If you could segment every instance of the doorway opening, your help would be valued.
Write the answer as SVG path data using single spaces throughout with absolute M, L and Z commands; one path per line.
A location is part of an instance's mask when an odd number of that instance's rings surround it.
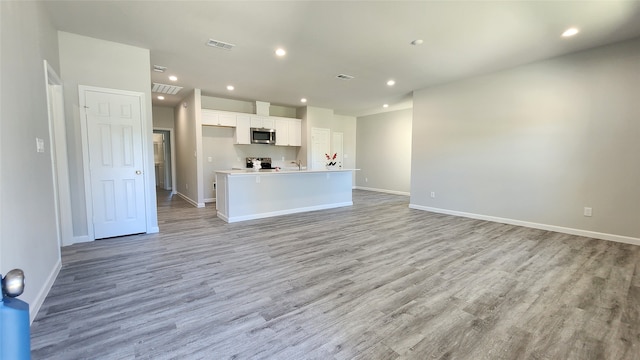
M 155 170 L 156 187 L 163 190 L 173 190 L 173 174 L 172 167 L 173 169 L 172 158 L 172 134 L 171 130 L 159 129 L 153 129 L 154 166 Z

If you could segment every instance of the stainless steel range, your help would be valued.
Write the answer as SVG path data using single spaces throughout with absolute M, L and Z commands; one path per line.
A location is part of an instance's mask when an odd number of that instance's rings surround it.
M 261 162 L 261 169 L 274 169 L 272 166 L 272 161 L 270 157 L 247 157 L 246 160 L 246 168 L 253 168 L 253 160 L 257 160 Z

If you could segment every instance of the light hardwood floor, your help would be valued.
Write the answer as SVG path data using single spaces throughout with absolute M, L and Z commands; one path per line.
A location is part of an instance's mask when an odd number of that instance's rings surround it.
M 640 359 L 640 247 L 508 225 L 456 217 L 408 209 L 408 197 L 355 190 L 354 205 L 350 207 L 229 224 L 215 218 L 215 208 L 195 209 L 179 198 L 159 191 L 160 234 L 129 236 L 64 247 L 63 268 L 32 327 L 32 357 L 36 359 L 475 359 Z

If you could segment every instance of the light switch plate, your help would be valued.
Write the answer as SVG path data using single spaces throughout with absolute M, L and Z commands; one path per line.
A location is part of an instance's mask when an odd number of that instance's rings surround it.
M 45 150 L 44 145 L 44 140 L 36 137 L 36 149 L 38 153 L 44 153 Z

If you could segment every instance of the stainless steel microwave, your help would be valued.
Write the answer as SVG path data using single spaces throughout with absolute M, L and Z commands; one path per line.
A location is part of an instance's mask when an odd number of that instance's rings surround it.
M 275 129 L 254 128 L 250 128 L 251 136 L 251 144 L 276 144 L 276 134 Z

